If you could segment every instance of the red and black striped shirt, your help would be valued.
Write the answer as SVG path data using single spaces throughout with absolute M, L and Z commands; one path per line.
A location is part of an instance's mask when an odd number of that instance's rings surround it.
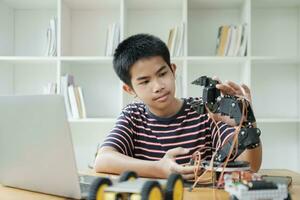
M 178 113 L 169 118 L 161 118 L 151 113 L 145 104 L 141 103 L 134 103 L 130 104 L 124 108 L 114 127 L 106 138 L 102 146 L 111 146 L 121 153 L 136 158 L 146 160 L 160 160 L 168 150 L 178 147 L 188 148 L 190 150 L 188 154 L 178 156 L 175 161 L 180 164 L 185 164 L 189 163 L 191 156 L 196 150 L 200 149 L 202 159 L 208 160 L 211 158 L 213 150 L 216 148 L 218 137 L 217 129 L 211 118 L 206 114 L 199 115 L 192 107 L 190 103 L 201 100 L 197 98 L 188 98 L 185 99 L 182 107 Z M 222 144 L 230 137 L 233 135 L 235 129 L 222 122 L 218 122 L 217 125 L 220 130 L 220 139 Z

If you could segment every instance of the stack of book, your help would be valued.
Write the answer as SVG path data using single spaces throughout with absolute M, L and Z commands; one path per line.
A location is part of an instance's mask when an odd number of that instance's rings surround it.
M 80 86 L 76 86 L 74 82 L 74 78 L 71 74 L 67 74 L 63 76 L 61 76 L 61 93 L 64 97 L 65 101 L 66 113 L 67 111 L 68 118 L 80 119 L 81 118 L 86 118 L 86 111 L 85 104 L 83 96 L 82 88 Z
M 107 30 L 106 44 L 105 47 L 105 55 L 107 56 L 111 56 L 113 55 L 116 48 L 120 42 L 120 25 L 117 23 L 112 23 L 114 24 L 110 24 Z
M 49 26 L 47 29 L 47 32 L 46 37 L 47 35 L 47 40 L 46 47 L 45 56 L 56 56 L 57 54 L 57 18 L 55 17 L 53 17 L 50 19 Z
M 247 24 L 242 24 L 244 25 L 224 25 L 219 27 L 217 40 L 216 53 L 217 56 L 246 56 L 247 54 L 247 41 L 248 39 Z
M 185 29 L 185 25 L 186 24 L 182 23 L 181 24 L 171 29 L 170 28 L 168 40 L 167 44 L 169 49 L 170 55 L 172 57 L 184 56 L 183 55 L 184 39 Z

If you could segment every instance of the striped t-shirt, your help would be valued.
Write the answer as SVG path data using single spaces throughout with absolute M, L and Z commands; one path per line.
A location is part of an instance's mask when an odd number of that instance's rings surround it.
M 198 114 L 192 107 L 190 103 L 201 100 L 197 98 L 186 98 L 179 112 L 170 118 L 163 118 L 156 116 L 150 112 L 145 104 L 141 103 L 134 103 L 130 104 L 124 108 L 114 127 L 106 138 L 102 146 L 109 146 L 114 148 L 121 153 L 138 159 L 149 160 L 158 160 L 162 158 L 168 150 L 178 147 L 188 148 L 190 150 L 188 154 L 176 157 L 176 162 L 180 164 L 187 164 L 195 151 L 200 149 L 201 155 L 201 159 L 209 160 L 218 142 L 218 134 L 220 136 L 221 146 L 228 138 L 232 137 L 235 129 L 222 122 L 217 123 L 220 131 L 219 134 L 216 127 L 211 118 L 209 118 L 207 114 Z

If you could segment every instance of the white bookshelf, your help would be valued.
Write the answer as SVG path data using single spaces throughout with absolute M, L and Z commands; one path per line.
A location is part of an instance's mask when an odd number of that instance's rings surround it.
M 185 32 L 183 56 L 170 58 L 177 66 L 176 80 L 178 97 L 201 96 L 201 88 L 190 83 L 201 75 L 218 76 L 223 80 L 231 80 L 249 85 L 253 95 L 253 104 L 258 124 L 262 131 L 262 138 L 264 146 L 262 168 L 285 168 L 300 171 L 300 133 L 299 129 L 300 115 L 300 18 L 300 0 L 214 0 L 155 0 L 151 1 L 135 0 L 0 0 L 0 95 L 15 94 L 43 94 L 43 87 L 50 82 L 55 82 L 60 86 L 60 76 L 67 73 L 74 75 L 76 84 L 81 86 L 84 93 L 88 119 L 70 119 L 71 126 L 79 168 L 84 169 L 97 143 L 102 140 L 112 126 L 121 109 L 134 99 L 122 91 L 122 83 L 118 79 L 112 67 L 112 57 L 105 56 L 106 35 L 109 24 L 120 23 L 121 40 L 136 33 L 150 33 L 159 37 L 167 43 L 170 28 L 185 22 Z M 217 33 L 219 26 L 226 24 L 241 24 L 246 23 L 248 27 L 248 37 L 247 56 L 239 57 L 219 57 L 215 55 Z M 45 57 L 46 41 L 46 31 L 50 20 L 55 15 L 58 20 L 58 34 L 57 49 L 58 55 L 54 57 Z

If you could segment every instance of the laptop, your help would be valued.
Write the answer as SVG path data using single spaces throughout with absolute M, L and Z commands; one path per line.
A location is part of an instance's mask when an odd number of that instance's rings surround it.
M 79 199 L 86 198 L 88 193 L 88 187 L 80 187 L 79 177 L 76 165 L 69 124 L 67 120 L 63 96 L 57 95 L 29 95 L 25 96 L 0 96 L 0 184 L 8 186 L 55 195 Z

